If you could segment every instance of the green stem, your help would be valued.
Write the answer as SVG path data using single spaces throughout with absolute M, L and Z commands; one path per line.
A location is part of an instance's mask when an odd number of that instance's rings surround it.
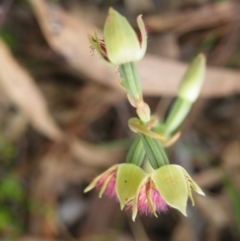
M 145 152 L 142 141 L 140 136 L 138 135 L 132 144 L 127 155 L 126 160 L 127 163 L 131 163 L 137 165 L 137 166 L 141 166 L 144 159 L 145 153 Z
M 164 124 L 164 131 L 166 135 L 170 135 L 178 129 L 188 114 L 192 105 L 193 104 L 189 101 L 180 97 L 178 97 L 175 101 L 170 111 Z
M 134 63 L 132 62 L 128 62 L 130 63 L 121 64 L 119 68 L 120 70 L 120 74 L 122 79 L 123 85 L 128 93 L 132 100 L 136 101 L 136 98 L 141 98 L 142 100 L 142 90 L 139 76 L 136 68 Z
M 168 159 L 163 148 L 158 140 L 147 136 L 148 135 L 140 134 L 139 134 L 141 138 L 146 154 L 147 157 L 150 163 L 154 169 L 157 169 L 164 165 L 168 165 L 169 163 Z

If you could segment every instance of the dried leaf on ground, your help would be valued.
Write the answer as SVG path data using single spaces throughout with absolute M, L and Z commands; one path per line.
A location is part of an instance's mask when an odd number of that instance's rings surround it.
M 125 153 L 121 147 L 107 146 L 99 146 L 91 144 L 79 139 L 75 139 L 73 138 L 70 142 L 70 146 L 72 155 L 83 164 L 94 167 L 106 166 L 110 165 L 115 164 L 124 160 Z
M 43 0 L 30 0 L 39 23 L 45 37 L 49 44 L 56 52 L 65 57 L 67 63 L 79 72 L 90 79 L 115 88 L 120 90 L 117 71 L 106 66 L 100 60 L 98 56 L 91 56 L 89 48 L 89 43 L 87 39 L 87 34 L 94 32 L 95 27 L 87 23 L 83 20 L 72 16 L 66 11 L 55 5 L 49 5 Z M 144 59 L 137 64 L 142 80 L 144 93 L 148 95 L 153 95 L 158 96 L 162 95 L 167 96 L 174 96 L 182 76 L 188 65 L 178 61 L 169 60 L 164 58 L 157 57 L 147 54 Z M 208 67 L 206 79 L 201 95 L 203 97 L 213 97 L 229 95 L 240 91 L 240 71 L 226 70 L 228 69 Z
M 12 102 L 24 112 L 27 116 L 34 127 L 39 131 L 51 139 L 55 140 L 59 140 L 62 134 L 60 130 L 55 123 L 53 119 L 47 109 L 47 105 L 43 96 L 31 77 L 24 68 L 20 66 L 11 54 L 8 48 L 4 42 L 0 39 L 0 84 L 3 90 Z
M 201 212 L 201 214 L 205 216 L 210 223 L 217 228 L 221 228 L 225 226 L 227 226 L 230 221 L 230 218 L 228 214 L 229 212 L 229 210 L 224 209 L 224 200 L 223 202 L 220 194 L 218 197 L 212 197 L 208 194 L 207 193 L 205 197 L 194 195 L 194 198 L 196 202 L 196 206 L 198 207 Z
M 149 25 L 150 29 L 155 32 L 160 32 L 171 31 L 175 32 L 179 34 L 183 34 L 190 31 L 195 31 L 200 29 L 217 27 L 227 23 L 229 23 L 239 17 L 239 12 L 240 6 L 238 3 L 229 1 L 224 3 L 216 3 L 205 5 L 197 9 L 193 9 L 181 11 L 170 14 L 169 13 L 161 15 L 153 15 L 146 17 L 146 21 Z M 188 20 L 191 19 L 191 21 Z
M 171 236 L 171 241 L 197 241 L 196 237 L 195 237 L 192 229 L 188 221 L 182 218 L 181 221 L 174 230 Z
M 18 241 L 55 241 L 57 240 L 43 238 L 32 236 L 25 236 L 20 238 L 19 237 Z

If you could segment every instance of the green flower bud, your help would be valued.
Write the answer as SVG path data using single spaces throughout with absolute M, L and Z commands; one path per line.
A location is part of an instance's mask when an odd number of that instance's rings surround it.
M 137 22 L 140 29 L 141 36 L 139 38 L 133 29 L 128 22 L 125 17 L 124 17 L 112 8 L 109 9 L 109 14 L 106 20 L 104 27 L 104 38 L 108 57 L 111 63 L 118 65 L 129 62 L 134 62 L 140 60 L 144 55 L 146 50 L 147 42 L 147 35 L 144 23 L 141 16 L 137 17 Z
M 99 39 L 96 33 L 94 33 L 94 36 L 89 35 L 88 37 L 90 42 L 92 46 L 105 61 L 105 62 L 109 64 L 118 65 L 130 62 L 134 62 L 140 60 L 144 55 L 146 51 L 147 43 L 147 32 L 141 15 L 137 17 L 137 23 L 140 30 L 140 34 L 138 36 L 125 17 L 124 17 L 112 8 L 109 8 L 109 12 L 104 27 L 104 40 Z
M 205 75 L 206 61 L 204 54 L 200 54 L 195 57 L 190 65 L 187 70 L 181 82 L 178 92 L 178 96 L 192 103 L 196 100 L 198 96 L 202 86 Z

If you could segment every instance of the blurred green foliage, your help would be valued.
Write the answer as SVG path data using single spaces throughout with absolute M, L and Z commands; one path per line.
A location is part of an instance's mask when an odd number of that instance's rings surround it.
M 208 51 L 212 49 L 216 44 L 219 39 L 219 37 L 217 33 L 213 32 L 212 32 L 208 34 L 204 39 L 200 45 L 198 49 L 199 52 L 204 51 Z
M 228 61 L 228 64 L 227 62 L 226 67 L 238 69 L 240 68 L 240 37 L 238 37 L 238 40 L 236 45 L 237 47 L 233 53 Z
M 17 154 L 17 151 L 15 147 L 7 140 L 4 137 L 0 136 L 0 156 L 1 166 L 4 170 L 5 169 L 10 165 L 12 164 Z
M 224 177 L 224 181 L 225 187 L 228 193 L 231 203 L 235 217 L 235 219 L 238 231 L 238 235 L 240 238 L 240 194 L 236 187 L 232 181 L 230 177 L 230 176 L 225 173 Z
M 22 183 L 20 179 L 14 172 L 15 167 L 14 164 L 14 160 L 17 154 L 17 148 L 2 136 L 0 136 L 0 238 L 4 238 L 4 240 L 12 240 L 18 236 L 23 230 L 24 226 L 24 220 L 23 216 L 25 212 L 24 210 L 25 202 L 25 192 Z
M 14 36 L 13 32 L 9 31 L 7 28 L 4 28 L 0 29 L 0 36 L 6 43 L 11 49 L 17 46 L 17 40 L 16 36 Z

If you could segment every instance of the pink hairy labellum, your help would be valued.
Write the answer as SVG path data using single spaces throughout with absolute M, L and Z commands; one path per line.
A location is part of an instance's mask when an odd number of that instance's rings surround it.
M 152 209 L 151 206 L 150 201 L 154 206 L 154 210 L 159 214 L 164 213 L 168 211 L 168 206 L 164 200 L 161 196 L 159 192 L 153 187 L 153 184 L 151 180 L 148 180 L 146 184 L 141 187 L 140 192 L 136 195 L 138 195 L 137 200 L 137 213 L 140 215 L 144 215 L 151 216 L 154 214 Z M 126 210 L 131 210 L 132 212 L 133 205 L 133 201 L 132 201 L 126 206 Z
M 142 186 L 140 191 L 138 195 L 138 200 L 137 204 L 138 208 L 138 213 L 139 215 L 143 215 L 152 216 L 153 212 L 149 203 L 149 197 L 154 206 L 154 210 L 155 210 L 157 214 L 164 213 L 168 210 L 168 206 L 159 193 L 154 187 L 153 189 L 153 184 L 150 179 L 149 179 L 147 183 L 143 186 Z M 104 190 L 103 194 L 108 197 L 113 198 L 117 200 L 116 187 L 116 171 L 112 171 L 111 173 L 107 173 L 100 178 L 96 184 L 96 189 L 100 191 L 100 193 L 102 189 Z M 125 206 L 125 210 L 130 211 L 132 211 L 133 200 L 132 200 Z

